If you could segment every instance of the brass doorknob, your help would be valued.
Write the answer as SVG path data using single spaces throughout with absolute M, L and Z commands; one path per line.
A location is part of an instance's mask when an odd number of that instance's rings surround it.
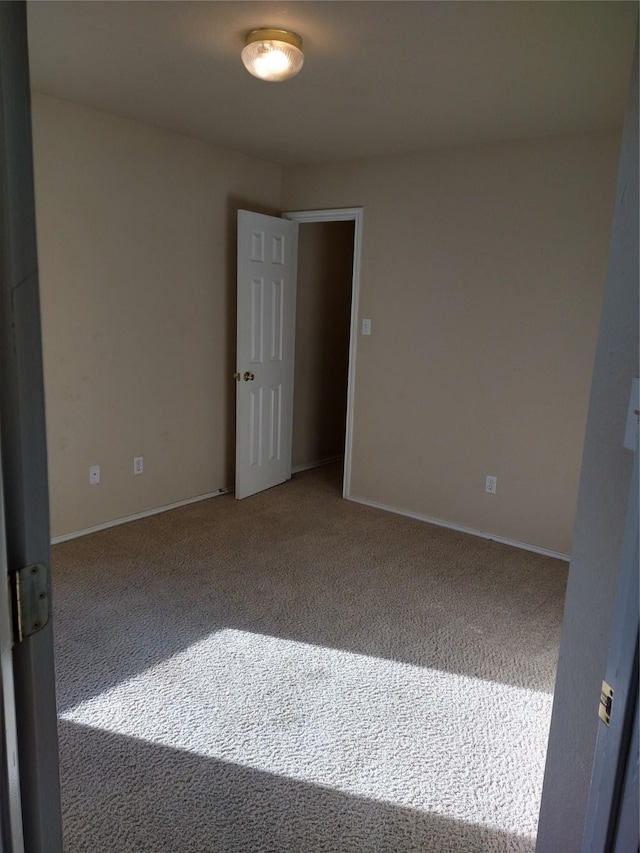
M 248 371 L 244 371 L 243 377 L 244 381 L 253 381 L 255 378 L 254 374 Z

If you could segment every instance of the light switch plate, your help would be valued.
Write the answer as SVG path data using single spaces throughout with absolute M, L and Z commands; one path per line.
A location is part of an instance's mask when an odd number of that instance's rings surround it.
M 362 334 L 365 335 L 371 335 L 371 319 L 363 319 L 362 322 Z

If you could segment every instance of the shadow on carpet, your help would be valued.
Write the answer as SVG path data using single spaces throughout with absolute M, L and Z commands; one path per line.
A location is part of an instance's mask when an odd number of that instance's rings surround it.
M 531 840 L 488 828 L 352 796 L 270 774 L 121 736 L 105 733 L 62 721 L 60 730 L 65 742 L 63 777 L 72 772 L 84 796 L 65 799 L 65 850 L 71 852 L 165 853 L 283 853 L 398 853 L 405 850 L 426 853 L 487 853 L 494 851 L 519 853 L 533 849 Z
M 282 486 L 240 502 L 227 495 L 60 544 L 53 549 L 54 621 L 66 853 L 165 853 L 476 853 L 533 852 L 567 572 L 561 562 L 340 499 L 338 467 L 306 472 Z

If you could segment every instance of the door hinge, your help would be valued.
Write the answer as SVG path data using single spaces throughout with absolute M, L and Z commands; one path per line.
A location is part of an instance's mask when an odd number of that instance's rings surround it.
M 614 692 L 610 685 L 604 680 L 602 684 L 598 715 L 601 720 L 609 727 L 611 717 L 613 694 Z
M 36 563 L 13 572 L 9 577 L 10 589 L 13 611 L 13 626 L 14 640 L 17 644 L 46 626 L 49 618 L 48 571 L 43 563 Z

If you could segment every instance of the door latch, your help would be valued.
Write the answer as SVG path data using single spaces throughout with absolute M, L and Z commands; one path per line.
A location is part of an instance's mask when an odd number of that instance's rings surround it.
M 613 695 L 614 691 L 606 681 L 602 681 L 602 686 L 599 706 L 598 715 L 603 722 L 609 727 L 611 715 Z

